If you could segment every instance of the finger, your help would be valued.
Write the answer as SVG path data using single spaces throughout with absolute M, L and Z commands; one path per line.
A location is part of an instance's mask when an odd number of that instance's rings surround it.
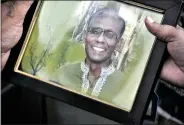
M 177 26 L 176 28 L 179 30 L 183 31 L 184 33 L 184 29 L 178 25 Z
M 147 17 L 145 20 L 145 24 L 149 32 L 153 34 L 153 35 L 157 37 L 161 40 L 166 42 L 170 42 L 174 41 L 174 40 L 177 36 L 177 32 L 178 32 L 176 28 L 172 26 L 166 25 L 162 25 L 155 22 L 151 17 Z
M 33 2 L 33 1 L 10 1 L 3 3 L 2 8 L 2 40 L 1 38 L 2 52 L 4 53 L 9 51 L 12 47 L 16 45 L 22 34 L 22 31 L 23 27 L 22 27 L 25 16 L 28 10 Z
M 161 78 L 167 81 L 176 85 L 183 86 L 184 88 L 184 72 L 182 72 L 180 68 L 175 64 L 173 60 L 170 59 L 165 62 L 161 72 Z
M 32 5 L 33 1 L 33 0 L 31 1 L 8 1 L 2 4 L 2 22 L 9 20 L 9 24 L 11 21 L 11 23 L 16 24 L 22 24 L 26 14 L 31 5 Z

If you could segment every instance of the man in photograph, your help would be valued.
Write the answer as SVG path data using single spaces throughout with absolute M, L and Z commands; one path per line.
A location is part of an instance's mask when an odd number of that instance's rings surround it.
M 62 67 L 55 72 L 57 73 L 53 73 L 52 81 L 59 83 L 62 85 L 82 93 L 95 97 L 111 102 L 114 97 L 119 93 L 123 86 L 122 80 L 123 76 L 122 72 L 117 70 L 114 66 L 112 62 L 112 55 L 125 30 L 125 22 L 123 18 L 119 17 L 118 13 L 117 13 L 111 9 L 107 8 L 100 9 L 91 16 L 88 22 L 87 29 L 84 33 L 84 37 L 86 57 L 83 62 L 74 64 L 68 64 Z

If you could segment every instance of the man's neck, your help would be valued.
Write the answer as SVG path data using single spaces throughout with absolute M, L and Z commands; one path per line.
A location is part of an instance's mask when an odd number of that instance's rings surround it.
M 105 67 L 107 67 L 111 64 L 111 60 L 109 59 L 101 63 L 97 63 L 90 61 L 87 57 L 86 59 L 86 63 L 89 67 L 89 75 L 95 76 L 93 77 L 96 79 L 100 76 L 101 72 L 101 69 Z

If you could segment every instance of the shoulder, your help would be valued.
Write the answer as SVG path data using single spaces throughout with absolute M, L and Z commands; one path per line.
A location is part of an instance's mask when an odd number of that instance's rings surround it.
M 123 87 L 123 83 L 124 85 L 123 80 L 123 73 L 121 71 L 117 70 L 115 70 L 112 74 L 107 77 L 106 84 L 103 86 L 102 91 L 100 94 L 100 97 L 98 97 L 109 102 L 113 102 L 112 101 L 118 94 L 122 89 Z M 110 92 L 111 94 L 108 93 Z
M 120 70 L 115 70 L 112 74 L 107 77 L 107 85 L 106 83 L 107 86 L 110 90 L 111 91 L 115 94 L 116 94 L 120 91 L 122 90 L 125 85 L 124 81 L 123 72 L 119 71 Z
M 69 73 L 74 73 L 75 70 L 76 72 L 81 70 L 80 67 L 80 63 L 75 63 L 73 64 L 67 64 L 61 67 L 56 70 L 56 73 L 63 74 L 65 74 L 71 72 Z
M 112 74 L 113 75 L 119 76 L 123 74 L 123 72 L 119 70 L 116 69 Z
M 59 68 L 53 72 L 50 79 L 52 80 L 50 81 L 54 81 L 58 83 L 58 82 L 61 83 L 61 81 L 65 80 L 66 79 L 71 79 L 75 76 L 77 76 L 81 74 L 80 63 L 76 63 L 74 64 L 67 64 Z
M 104 90 L 105 89 L 106 89 L 110 91 L 113 91 L 113 93 L 116 93 L 120 91 L 120 89 L 122 89 L 124 83 L 123 82 L 123 73 L 121 71 L 117 70 L 115 70 L 112 74 L 107 77 L 107 81 L 106 82 Z
M 116 70 L 110 75 L 109 75 L 108 79 L 111 80 L 115 81 L 113 82 L 117 81 L 121 81 L 123 78 L 123 72 L 120 71 L 120 70 Z
M 73 70 L 73 68 L 76 69 L 76 68 L 79 69 L 80 69 L 80 63 L 75 63 L 71 64 L 66 64 L 60 68 L 64 69 L 68 69 L 72 68 Z

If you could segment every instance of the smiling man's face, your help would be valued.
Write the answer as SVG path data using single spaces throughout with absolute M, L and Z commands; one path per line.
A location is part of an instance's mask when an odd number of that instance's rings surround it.
M 115 48 L 117 43 L 118 43 L 118 39 L 120 35 L 121 29 L 121 23 L 118 19 L 111 17 L 95 17 L 95 18 L 91 20 L 91 22 L 85 35 L 85 48 L 86 54 L 89 60 L 95 62 L 100 63 L 107 60 L 107 59 L 111 58 L 111 56 Z

